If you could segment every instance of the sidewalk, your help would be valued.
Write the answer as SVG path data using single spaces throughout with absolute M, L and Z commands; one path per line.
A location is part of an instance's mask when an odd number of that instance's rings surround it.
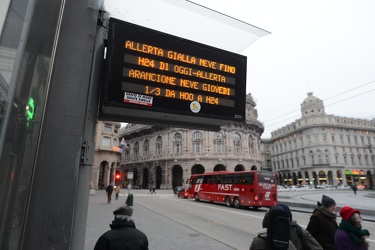
M 149 242 L 149 249 L 152 250 L 196 249 L 215 250 L 232 250 L 234 249 L 207 236 L 201 234 L 190 228 L 180 224 L 149 209 L 135 202 L 133 205 L 133 216 L 136 227 L 147 235 Z M 114 200 L 114 194 L 111 204 L 107 204 L 106 195 L 105 190 L 98 190 L 95 195 L 91 195 L 89 199 L 88 216 L 87 221 L 85 245 L 84 250 L 93 250 L 97 240 L 102 234 L 110 229 L 109 225 L 113 219 L 113 211 L 119 207 L 125 204 L 125 200 L 127 193 L 127 189 L 122 189 L 120 195 L 119 200 Z M 173 196 L 173 190 L 156 190 L 158 196 Z M 138 195 L 147 196 L 148 190 L 132 190 L 136 200 Z M 167 240 L 170 238 L 179 240 Z
M 342 190 L 315 190 L 313 191 L 291 191 L 279 192 L 278 195 L 279 202 L 284 203 L 291 207 L 291 209 L 295 211 L 308 212 L 312 212 L 317 205 L 317 201 L 321 201 L 323 194 L 333 198 L 336 202 L 339 211 L 340 208 L 346 205 L 350 206 L 361 211 L 361 215 L 364 220 L 375 221 L 375 191 L 357 191 L 357 196 L 350 190 L 346 191 Z
M 153 211 L 144 206 L 140 205 L 136 203 L 133 204 L 134 210 L 133 216 L 135 221 L 136 227 L 142 231 L 148 236 L 150 244 L 150 250 L 169 249 L 182 249 L 229 250 L 233 248 L 206 236 L 198 233 L 192 229 L 177 223 L 176 222 Z M 279 201 L 289 205 L 292 211 L 311 213 L 316 206 L 317 202 L 321 200 L 323 194 L 333 198 L 336 202 L 339 208 L 343 206 L 348 205 L 360 210 L 362 219 L 375 222 L 375 191 L 358 191 L 356 196 L 352 191 L 322 190 L 316 190 L 314 191 L 296 191 L 278 192 Z M 86 235 L 85 246 L 84 250 L 92 250 L 98 238 L 105 232 L 110 229 L 109 226 L 113 219 L 113 211 L 124 204 L 127 193 L 127 189 L 122 189 L 120 195 L 119 200 L 114 200 L 114 195 L 111 204 L 107 204 L 106 195 L 105 190 L 98 190 L 95 195 L 90 196 L 89 201 Z M 157 190 L 157 196 L 173 196 L 172 190 Z M 147 196 L 148 190 L 132 190 L 133 196 Z M 166 235 L 171 238 L 179 240 L 167 241 Z

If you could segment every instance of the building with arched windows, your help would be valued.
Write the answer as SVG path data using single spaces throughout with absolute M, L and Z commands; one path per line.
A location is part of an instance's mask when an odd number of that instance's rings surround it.
M 218 132 L 179 128 L 163 127 L 151 125 L 130 124 L 120 129 L 120 136 L 125 139 L 121 164 L 122 170 L 127 181 L 126 177 L 129 172 L 133 173 L 130 181 L 134 187 L 145 188 L 152 185 L 159 189 L 168 189 L 186 184 L 192 174 L 223 170 L 238 171 L 254 169 L 261 169 L 263 160 L 260 150 L 260 135 L 264 132 L 264 127 L 257 119 L 258 114 L 255 108 L 256 104 L 250 94 L 246 98 L 246 123 L 232 123 L 223 127 Z
M 302 117 L 291 123 L 271 133 L 271 139 L 262 141 L 270 150 L 272 170 L 277 173 L 280 184 L 293 185 L 299 184 L 304 185 L 342 185 L 360 184 L 369 187 L 374 186 L 374 182 L 373 178 L 375 169 L 374 153 L 375 145 L 375 120 L 356 119 L 325 114 L 323 101 L 316 97 L 312 93 L 308 93 L 308 97 L 302 102 L 301 107 Z
M 103 121 L 98 121 L 96 127 L 95 150 L 94 159 L 94 163 L 92 168 L 90 184 L 90 189 L 104 188 L 110 183 L 119 184 L 120 180 L 115 180 L 116 171 L 120 171 L 119 165 L 120 165 L 121 152 L 122 150 L 119 146 L 120 144 L 119 139 L 119 135 L 121 124 L 117 122 Z

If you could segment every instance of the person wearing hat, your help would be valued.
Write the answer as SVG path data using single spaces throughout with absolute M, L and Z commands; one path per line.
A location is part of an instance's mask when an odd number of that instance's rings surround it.
M 309 223 L 306 229 L 318 242 L 324 250 L 335 250 L 335 234 L 338 227 L 336 220 L 336 208 L 337 210 L 336 202 L 331 198 L 323 194 L 321 204 L 318 200 L 317 206 L 314 210 L 312 215 L 311 215 Z
M 269 212 L 266 212 L 262 222 L 262 229 L 258 231 L 258 235 L 254 238 L 250 246 L 250 250 L 268 250 L 269 248 L 267 244 L 267 228 L 269 224 Z M 297 250 L 297 248 L 296 248 L 291 240 L 289 240 L 289 242 L 287 250 Z M 289 211 L 289 216 L 291 216 L 290 209 Z
M 336 230 L 335 239 L 336 248 L 342 250 L 350 249 L 351 250 L 364 250 L 369 249 L 369 243 L 365 239 L 365 237 L 369 236 L 369 231 L 365 229 L 362 229 L 360 211 L 356 210 L 349 206 L 345 206 L 340 209 L 340 215 L 342 218 L 342 220 L 337 231 Z
M 126 206 L 122 206 L 114 211 L 113 213 L 115 217 L 110 226 L 111 230 L 108 231 L 101 235 L 95 245 L 94 250 L 118 250 L 122 249 L 143 250 L 148 250 L 148 239 L 146 235 L 135 227 L 135 224 L 132 217 L 133 211 L 132 207 Z

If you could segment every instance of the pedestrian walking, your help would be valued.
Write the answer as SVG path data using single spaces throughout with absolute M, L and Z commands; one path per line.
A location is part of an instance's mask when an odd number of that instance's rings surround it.
M 152 189 L 152 193 L 154 193 L 156 195 L 155 189 L 156 191 L 155 186 L 153 186 Z
M 110 182 L 106 189 L 107 197 L 107 203 L 109 204 L 111 203 L 111 199 L 112 195 L 114 189 L 112 184 Z
M 354 184 L 352 184 L 352 189 L 355 195 L 357 195 L 357 186 Z
M 336 249 L 345 250 L 365 250 L 369 249 L 369 243 L 364 239 L 369 236 L 369 231 L 365 229 L 362 229 L 362 224 L 361 226 L 362 221 L 360 211 L 353 208 L 349 206 L 345 206 L 340 209 L 340 215 L 342 218 L 342 220 L 337 231 L 336 230 L 335 239 Z
M 336 202 L 331 198 L 323 194 L 321 204 L 318 200 L 317 206 L 314 210 L 312 215 L 311 215 L 309 223 L 306 229 L 317 241 L 321 245 L 324 250 L 336 250 L 335 245 L 335 234 L 338 227 L 336 220 L 336 208 L 337 210 Z
M 121 249 L 144 250 L 148 250 L 148 239 L 146 235 L 141 231 L 136 228 L 132 215 L 133 213 L 133 208 L 126 206 L 122 206 L 114 211 L 113 213 L 115 217 L 110 226 L 111 230 L 107 231 L 102 235 L 100 237 L 96 243 L 94 250 L 117 250 Z
M 121 189 L 120 185 L 117 185 L 115 189 L 115 199 L 118 200 L 119 194 Z

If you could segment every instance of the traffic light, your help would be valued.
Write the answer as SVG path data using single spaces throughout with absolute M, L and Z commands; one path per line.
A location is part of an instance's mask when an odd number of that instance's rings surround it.
M 33 131 L 34 124 L 35 110 L 35 103 L 34 99 L 30 97 L 27 104 L 25 108 L 26 126 L 29 133 L 32 133 Z
M 28 122 L 33 120 L 34 119 L 35 111 L 35 103 L 33 98 L 30 98 L 26 107 L 26 117 Z
M 115 177 L 116 181 L 119 181 L 121 179 L 121 175 L 119 171 L 116 171 L 116 173 Z

